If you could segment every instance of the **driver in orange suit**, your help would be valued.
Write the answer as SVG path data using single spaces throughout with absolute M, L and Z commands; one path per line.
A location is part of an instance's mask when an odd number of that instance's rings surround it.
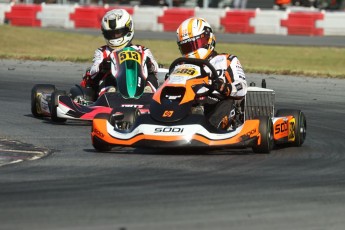
M 226 53 L 219 53 L 215 51 L 216 39 L 210 24 L 204 18 L 195 18 L 194 17 L 186 20 L 181 23 L 177 30 L 177 43 L 180 51 L 183 56 L 189 58 L 195 58 L 207 60 L 214 66 L 217 71 L 218 75 L 213 87 L 214 89 L 213 94 L 220 94 L 224 97 L 215 103 L 204 105 L 204 113 L 212 126 L 213 126 L 218 130 L 228 131 L 233 130 L 242 123 L 244 118 L 241 114 L 243 108 L 243 104 L 241 104 L 247 92 L 247 85 L 245 73 L 237 56 Z

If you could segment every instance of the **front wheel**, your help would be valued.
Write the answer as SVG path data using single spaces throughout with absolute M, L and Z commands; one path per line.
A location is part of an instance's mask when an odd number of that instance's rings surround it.
M 31 91 L 31 111 L 33 116 L 36 117 L 41 117 L 45 116 L 42 113 L 40 103 L 41 105 L 40 99 L 41 101 L 40 97 L 42 97 L 42 94 L 49 94 L 53 93 L 56 89 L 54 85 L 50 84 L 35 84 Z
M 104 141 L 100 138 L 96 136 L 92 136 L 92 144 L 95 150 L 99 151 L 100 152 L 106 152 L 111 150 L 112 148 L 112 146 L 108 144 L 108 143 Z M 108 122 L 110 118 L 110 114 L 104 113 L 100 113 L 96 115 L 95 118 L 96 119 L 108 120 Z M 92 133 L 94 130 L 94 128 L 92 124 Z
M 304 142 L 306 138 L 306 133 L 307 125 L 306 118 L 304 114 L 304 113 L 299 110 L 287 109 L 279 109 L 276 113 L 276 117 L 280 117 L 293 116 L 295 120 L 294 124 L 291 124 L 292 137 L 295 139 L 291 142 L 290 142 L 292 146 L 301 147 Z
M 112 147 L 97 137 L 92 137 L 92 144 L 94 148 L 95 149 L 100 152 L 106 152 L 111 150 L 112 148 Z
M 254 118 L 259 120 L 259 130 L 261 138 L 261 140 L 259 144 L 257 144 L 254 146 L 252 148 L 255 153 L 270 153 L 270 152 L 273 148 L 274 143 L 273 136 L 273 126 L 272 119 L 268 116 L 260 116 L 256 118 Z

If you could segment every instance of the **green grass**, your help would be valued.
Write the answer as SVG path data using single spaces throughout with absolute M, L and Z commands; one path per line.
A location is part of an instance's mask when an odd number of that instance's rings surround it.
M 219 52 L 228 52 L 238 56 L 246 72 L 251 72 L 271 74 L 283 74 L 345 78 L 345 48 L 325 47 L 277 46 L 222 43 L 217 43 L 216 50 Z M 5 25 L 0 26 L 0 45 L 1 43 L 0 56 L 1 59 L 19 59 L 42 60 L 50 60 L 80 62 L 91 62 L 93 55 L 95 49 L 104 44 L 103 37 L 101 35 L 96 36 L 72 33 L 52 31 L 38 28 L 16 27 Z M 143 45 L 150 48 L 158 62 L 162 64 L 166 67 L 176 58 L 180 56 L 174 36 L 171 41 L 134 39 L 134 43 Z

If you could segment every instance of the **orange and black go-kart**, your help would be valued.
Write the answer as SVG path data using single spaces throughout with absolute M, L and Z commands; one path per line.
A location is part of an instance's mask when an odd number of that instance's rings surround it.
M 91 137 L 94 148 L 99 151 L 109 151 L 116 146 L 121 146 L 143 148 L 174 148 L 201 147 L 238 149 L 251 148 L 256 153 L 269 153 L 275 145 L 288 144 L 295 146 L 301 146 L 306 138 L 306 119 L 303 112 L 299 110 L 281 109 L 275 113 L 274 105 L 275 95 L 274 90 L 258 87 L 248 87 L 248 92 L 242 104 L 237 107 L 237 116 L 242 118 L 242 122 L 228 131 L 218 131 L 209 124 L 203 113 L 203 105 L 215 99 L 213 93 L 211 97 L 213 76 L 217 76 L 217 72 L 209 62 L 197 59 L 178 58 L 170 65 L 168 77 L 153 96 L 148 114 L 141 114 L 136 109 L 132 109 L 133 125 L 127 130 L 122 130 L 119 126 L 123 121 L 128 122 L 125 115 L 115 112 L 110 114 L 100 113 L 93 118 Z
M 119 109 L 123 112 L 126 112 L 126 108 L 131 107 L 137 107 L 141 113 L 147 113 L 153 93 L 145 92 L 144 88 L 146 84 L 142 66 L 143 65 L 142 54 L 134 49 L 129 47 L 117 52 L 113 52 L 110 56 L 110 65 L 111 73 L 115 80 L 116 89 L 115 92 L 106 92 L 96 99 L 96 94 L 92 87 L 85 88 L 78 85 L 73 86 L 67 94 L 65 90 L 58 90 L 53 84 L 37 84 L 32 88 L 31 95 L 31 110 L 34 117 L 50 117 L 52 121 L 64 123 L 67 119 L 80 120 L 86 120 L 91 121 L 97 113 L 110 113 L 115 109 Z M 159 71 L 165 75 L 166 70 L 161 67 Z

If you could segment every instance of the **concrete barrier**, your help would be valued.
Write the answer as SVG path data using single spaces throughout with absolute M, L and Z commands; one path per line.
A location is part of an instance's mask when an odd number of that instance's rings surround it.
M 180 8 L 165 8 L 162 16 L 159 16 L 157 22 L 163 25 L 163 31 L 176 31 L 179 26 L 184 20 L 194 16 L 195 14 L 194 9 Z
M 0 4 L 0 25 L 1 25 L 5 23 L 6 23 L 5 16 L 5 12 L 9 12 L 11 9 L 12 5 L 8 4 Z
M 290 35 L 303 35 L 318 36 L 322 36 L 323 34 L 323 29 L 321 28 L 317 28 L 316 25 L 316 21 L 325 19 L 324 18 L 324 16 L 322 12 L 290 12 L 287 19 L 281 20 L 281 26 L 286 27 L 287 29 L 287 34 Z
M 316 27 L 319 28 L 323 30 L 323 35 L 328 36 L 345 36 L 345 12 L 326 12 L 325 11 L 323 20 L 318 20 L 316 23 Z
M 105 13 L 105 9 L 104 7 L 94 6 L 89 6 L 85 7 L 81 6 L 77 6 L 72 14 L 70 14 L 70 20 L 74 22 L 74 27 L 77 28 L 100 28 L 100 23 L 102 18 Z
M 175 31 L 183 20 L 193 16 L 205 18 L 210 24 L 215 32 L 236 33 L 261 34 L 293 35 L 322 36 L 345 35 L 345 12 L 329 12 L 319 11 L 315 9 L 292 8 L 285 11 L 276 10 L 246 10 L 220 9 L 184 8 L 148 7 L 108 6 L 91 6 L 69 5 L 43 4 L 18 4 L 0 3 L 0 24 L 8 23 L 15 26 L 49 27 L 72 28 L 92 28 L 99 29 L 101 19 L 106 11 L 113 9 L 124 8 L 132 15 L 136 30 L 157 31 Z
M 251 34 L 255 32 L 255 28 L 254 27 L 250 25 L 250 20 L 255 17 L 256 13 L 256 11 L 252 10 L 231 10 L 227 11 L 224 17 L 221 17 L 220 22 L 223 27 L 224 27 L 224 31 L 230 33 L 238 33 Z
M 40 21 L 37 17 L 37 13 L 42 9 L 41 5 L 37 5 L 33 4 L 24 5 L 20 4 L 21 5 L 13 5 L 10 10 L 9 12 L 5 12 L 5 19 L 7 20 L 10 25 L 17 26 L 25 26 L 38 27 L 42 26 Z
M 41 26 L 44 27 L 57 27 L 66 28 L 70 29 L 75 27 L 74 22 L 70 19 L 69 15 L 74 13 L 75 9 L 74 7 L 71 7 L 67 5 L 43 4 L 42 5 L 42 11 L 37 13 L 37 17 L 41 22 Z
M 210 8 L 206 9 L 202 8 L 197 8 L 195 11 L 195 16 L 198 17 L 204 18 L 210 24 L 214 31 L 222 31 L 223 29 L 223 28 L 220 22 L 220 18 L 224 17 L 226 12 L 226 9 L 215 9 Z
M 253 18 L 251 18 L 250 25 L 254 27 L 255 29 L 255 34 L 270 34 L 283 35 L 287 35 L 287 30 L 286 28 L 281 26 L 281 20 L 283 20 L 287 18 L 287 12 L 283 11 L 284 12 L 272 10 L 266 10 L 264 11 L 259 9 L 257 10 L 256 11 L 256 16 Z
M 163 31 L 163 27 L 162 24 L 156 23 L 154 22 L 157 22 L 157 18 L 163 15 L 163 8 L 151 7 L 134 7 L 134 12 L 132 17 L 134 22 L 135 30 L 154 31 Z

